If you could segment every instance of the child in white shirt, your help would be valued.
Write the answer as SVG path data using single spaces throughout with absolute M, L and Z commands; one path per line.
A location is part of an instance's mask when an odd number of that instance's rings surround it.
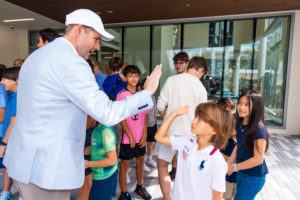
M 171 196 L 172 200 L 180 200 L 184 199 L 189 200 L 221 200 L 226 188 L 225 183 L 225 178 L 227 170 L 227 165 L 223 157 L 218 148 L 224 147 L 231 133 L 235 126 L 235 121 L 233 115 L 229 112 L 223 109 L 218 105 L 214 103 L 203 103 L 198 105 L 195 111 L 195 116 L 191 126 L 191 132 L 196 135 L 186 136 L 167 136 L 168 129 L 176 117 L 187 113 L 189 108 L 188 105 L 174 109 L 168 117 L 163 123 L 156 134 L 155 138 L 158 142 L 171 147 L 178 151 L 177 172 L 174 185 L 172 189 Z

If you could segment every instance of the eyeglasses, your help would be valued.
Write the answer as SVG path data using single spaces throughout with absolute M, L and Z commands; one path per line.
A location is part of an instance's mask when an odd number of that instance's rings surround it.
M 174 65 L 182 65 L 186 63 L 187 62 L 181 61 L 183 62 L 175 62 Z

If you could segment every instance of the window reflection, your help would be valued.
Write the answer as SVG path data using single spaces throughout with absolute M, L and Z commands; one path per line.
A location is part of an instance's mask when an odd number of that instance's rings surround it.
M 265 119 L 268 125 L 282 126 L 283 124 L 287 64 L 290 23 L 290 16 L 283 16 L 279 17 L 257 18 L 248 19 L 226 20 L 207 22 L 161 25 L 107 28 L 106 30 L 115 36 L 114 40 L 109 42 L 101 41 L 101 50 L 91 55 L 99 60 L 104 71 L 109 59 L 115 56 L 124 58 L 124 62 L 139 66 L 142 72 L 142 77 L 147 75 L 156 64 L 163 63 L 163 71 L 156 97 L 159 93 L 168 76 L 177 74 L 173 62 L 173 57 L 177 52 L 183 51 L 187 52 L 190 58 L 194 56 L 202 56 L 207 59 L 209 67 L 209 72 L 201 79 L 208 93 L 208 100 L 215 101 L 221 97 L 227 97 L 236 101 L 239 95 L 250 89 L 254 89 L 258 90 L 262 93 L 265 104 Z M 36 42 L 38 35 L 38 31 L 30 31 L 30 52 L 36 48 Z
M 255 55 L 254 80 L 253 78 L 254 87 L 260 91 L 263 94 L 265 106 L 265 119 L 268 125 L 282 125 L 283 123 L 285 88 L 286 76 L 289 35 L 289 31 L 290 17 L 279 17 L 275 18 L 268 18 L 258 19 L 256 35 Z

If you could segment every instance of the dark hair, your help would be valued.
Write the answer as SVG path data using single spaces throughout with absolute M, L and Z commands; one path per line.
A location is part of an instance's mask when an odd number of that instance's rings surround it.
M 231 111 L 235 109 L 235 104 L 229 99 L 225 97 L 222 98 L 217 101 L 217 104 L 221 106 L 222 108 L 223 106 L 223 109 Z
M 197 106 L 197 107 L 195 111 L 195 117 L 198 117 L 210 125 L 216 132 L 216 134 L 212 137 L 211 141 L 214 145 L 215 147 L 224 148 L 231 134 L 235 127 L 235 121 L 234 117 L 231 112 L 228 111 L 224 109 L 219 105 L 215 103 L 202 103 Z
M 44 29 L 40 31 L 39 32 L 40 35 L 43 41 L 44 42 L 48 41 L 49 42 L 53 41 L 55 38 L 59 37 L 59 34 L 54 30 L 50 28 L 45 28 L 47 29 Z
M 178 61 L 179 60 L 187 62 L 189 61 L 189 57 L 187 53 L 185 52 L 180 52 L 176 54 L 173 58 L 174 63 Z
M 117 57 L 113 57 L 109 62 L 109 66 L 110 68 L 113 72 L 117 71 L 122 68 L 123 62 L 121 58 Z
M 91 68 L 92 72 L 94 72 L 94 66 L 91 60 L 89 59 L 87 60 L 86 60 Z
M 7 69 L 7 68 L 4 64 L 0 64 L 0 71 L 5 70 L 3 69 Z
M 208 71 L 208 65 L 206 59 L 203 57 L 195 56 L 189 61 L 188 68 L 186 69 L 190 69 L 193 68 L 197 70 L 200 70 L 198 69 L 203 68 L 203 71 L 205 75 Z
M 12 67 L 10 68 L 4 69 L 2 72 L 2 78 L 8 79 L 11 80 L 16 81 L 18 80 L 19 70 L 20 72 L 20 67 Z
M 140 69 L 135 65 L 127 65 L 123 70 L 122 72 L 125 77 L 126 77 L 128 73 L 131 73 L 140 75 Z
M 0 64 L 0 82 L 2 79 L 2 74 L 3 70 L 7 69 L 5 65 L 4 64 Z
M 246 93 L 241 95 L 238 100 L 238 105 L 240 101 L 240 100 L 243 96 L 247 97 L 248 101 L 249 111 L 250 114 L 246 132 L 247 132 L 244 143 L 247 151 L 249 152 L 253 152 L 254 144 L 254 139 L 252 138 L 256 138 L 258 132 L 257 131 L 261 125 L 265 129 L 267 137 L 266 140 L 266 148 L 265 150 L 266 152 L 269 146 L 269 136 L 266 127 L 264 119 L 264 103 L 262 95 L 258 91 L 254 90 L 251 90 Z M 243 119 L 244 118 L 242 118 L 238 116 L 238 121 L 240 127 Z M 257 150 L 259 150 L 258 148 L 257 146 Z

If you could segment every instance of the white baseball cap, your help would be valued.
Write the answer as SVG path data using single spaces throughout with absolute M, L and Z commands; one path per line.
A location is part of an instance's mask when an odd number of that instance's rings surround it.
M 97 14 L 92 11 L 88 9 L 78 9 L 66 15 L 66 18 L 65 25 L 76 24 L 81 24 L 92 28 L 101 35 L 102 35 L 102 38 L 101 39 L 105 41 L 110 41 L 114 39 L 114 36 L 109 33 L 106 31 L 105 30 L 101 19 Z

